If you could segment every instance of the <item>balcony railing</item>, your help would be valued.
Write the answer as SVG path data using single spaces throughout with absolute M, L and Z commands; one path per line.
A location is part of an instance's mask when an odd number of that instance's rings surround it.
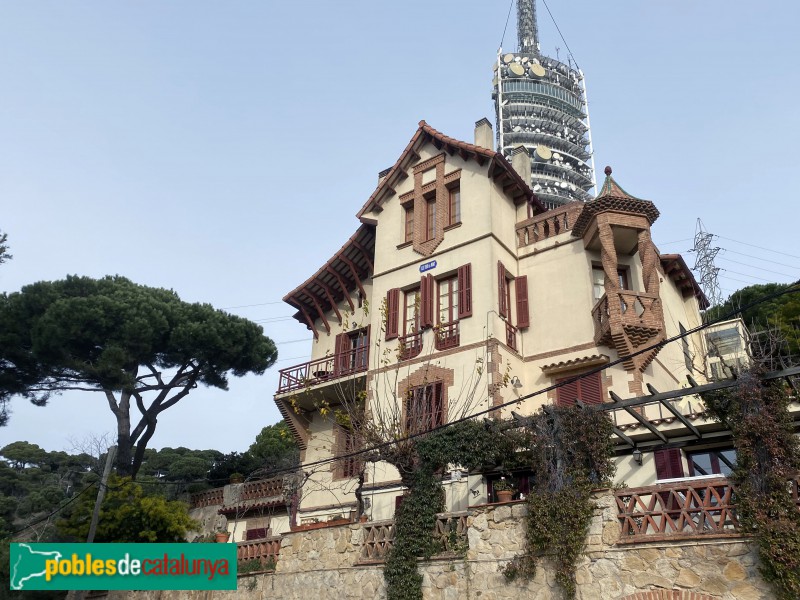
M 283 477 L 252 481 L 243 483 L 239 492 L 239 500 L 245 500 L 264 499 L 283 496 Z
M 277 393 L 283 393 L 321 384 L 336 378 L 361 372 L 366 371 L 368 367 L 368 339 L 366 345 L 341 353 L 336 356 L 329 356 L 284 369 L 280 371 L 279 385 Z
M 260 560 L 263 564 L 276 563 L 279 557 L 281 542 L 281 537 L 275 537 L 258 540 L 241 542 L 237 542 L 237 561 L 240 565 L 255 560 Z
M 509 322 L 505 321 L 506 338 L 506 342 L 507 346 L 513 350 L 518 350 L 517 339 L 517 333 L 518 329 Z
M 610 306 L 608 297 L 605 293 L 597 302 L 592 310 L 592 316 L 595 327 L 595 343 L 607 343 L 611 335 L 611 318 L 614 313 L 621 315 L 621 326 L 635 328 L 654 333 L 662 328 L 660 313 L 656 310 L 660 299 L 657 295 L 627 290 L 620 290 L 614 293 L 618 298 L 619 305 Z M 617 313 L 617 306 L 619 306 L 619 313 Z
M 417 356 L 422 352 L 422 331 L 418 332 L 409 334 L 405 336 L 401 336 L 399 339 L 400 344 L 399 349 L 399 360 L 408 360 Z
M 739 528 L 735 505 L 732 501 L 733 485 L 725 478 L 681 481 L 640 488 L 619 490 L 615 493 L 622 530 L 619 543 L 630 543 L 642 541 L 657 541 L 674 536 L 721 536 L 738 534 Z
M 455 322 L 446 324 L 442 324 L 437 327 L 435 341 L 435 346 L 437 350 L 445 350 L 451 348 L 458 347 L 460 343 L 459 322 Z
M 224 488 L 221 487 L 192 494 L 190 495 L 190 509 L 202 508 L 210 506 L 219 506 L 223 504 L 224 492 Z
M 461 547 L 467 543 L 467 512 L 460 513 L 443 513 L 437 516 L 436 525 L 432 533 L 440 549 L 439 554 L 457 553 Z M 366 524 L 363 529 L 364 533 L 360 562 L 383 561 L 393 545 L 395 537 L 395 525 L 393 519 Z

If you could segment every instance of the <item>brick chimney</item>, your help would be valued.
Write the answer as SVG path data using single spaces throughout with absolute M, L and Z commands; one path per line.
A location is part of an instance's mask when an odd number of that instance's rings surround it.
M 531 160 L 527 149 L 524 146 L 520 145 L 515 147 L 512 153 L 512 158 L 511 162 L 512 166 L 529 187 L 531 186 Z
M 475 139 L 474 144 L 477 146 L 492 150 L 494 149 L 494 137 L 491 123 L 487 118 L 483 118 L 475 123 Z

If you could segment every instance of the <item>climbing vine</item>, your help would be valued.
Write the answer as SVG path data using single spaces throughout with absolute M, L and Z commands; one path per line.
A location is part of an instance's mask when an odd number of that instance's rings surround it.
M 533 578 L 540 557 L 546 556 L 554 563 L 555 577 L 568 599 L 576 597 L 575 568 L 583 549 L 594 506 L 591 500 L 591 490 L 609 484 L 614 473 L 612 431 L 612 424 L 604 414 L 575 407 L 555 407 L 547 406 L 525 421 L 525 426 L 530 436 L 530 465 L 534 474 L 535 484 L 527 500 L 528 513 L 525 526 L 526 550 L 502 569 L 508 580 Z
M 800 473 L 800 444 L 793 434 L 791 418 L 788 411 L 789 393 L 782 383 L 764 382 L 758 369 L 754 369 L 741 375 L 737 388 L 704 394 L 703 399 L 713 416 L 731 429 L 737 454 L 737 464 L 730 477 L 736 487 L 735 497 L 738 517 L 743 531 L 753 535 L 758 547 L 761 564 L 760 569 L 765 579 L 772 584 L 778 598 L 784 600 L 800 598 L 800 513 L 787 490 L 787 482 Z
M 510 461 L 515 460 L 518 441 L 514 435 L 504 435 L 494 423 L 487 424 L 465 421 L 414 439 L 399 452 L 388 452 L 383 458 L 395 465 L 409 491 L 395 514 L 395 542 L 387 557 L 384 573 L 388 600 L 422 600 L 422 576 L 417 569 L 417 559 L 430 557 L 443 550 L 433 535 L 438 514 L 444 510 L 444 491 L 441 484 L 442 475 L 447 465 L 457 465 L 470 470 L 501 465 L 510 469 Z

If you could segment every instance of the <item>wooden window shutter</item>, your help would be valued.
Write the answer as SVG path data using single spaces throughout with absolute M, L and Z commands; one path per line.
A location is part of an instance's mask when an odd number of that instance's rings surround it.
M 574 405 L 579 393 L 578 381 L 574 381 L 562 385 L 556 389 L 557 395 L 557 404 L 563 406 L 570 406 Z M 557 384 L 567 381 L 571 378 L 563 378 L 555 380 Z
M 505 274 L 506 270 L 501 261 L 498 261 L 498 283 L 499 305 L 499 313 L 502 318 L 506 318 L 508 314 L 508 308 L 506 305 L 506 279 Z
M 471 271 L 471 264 L 462 265 L 458 270 L 458 291 L 459 295 L 458 314 L 459 319 L 472 316 Z
M 656 465 L 657 479 L 664 479 L 679 478 L 684 476 L 683 466 L 680 448 L 667 448 L 669 449 L 656 450 L 654 456 Z
M 422 275 L 420 287 L 421 319 L 421 328 L 433 327 L 434 318 L 434 284 L 433 275 Z
M 530 323 L 528 297 L 527 276 L 522 276 L 516 277 L 515 285 L 517 312 L 517 328 L 525 328 L 529 327 Z
M 341 373 L 345 369 L 346 361 L 346 354 L 349 344 L 349 337 L 347 333 L 341 333 L 336 335 L 335 341 L 334 360 L 334 373 L 337 375 Z
M 603 396 L 601 376 L 599 372 L 584 377 L 578 381 L 579 385 L 579 392 L 578 396 L 581 401 L 587 404 L 601 404 L 603 401 Z
M 387 311 L 386 340 L 391 340 L 398 337 L 399 311 L 399 304 L 400 290 L 397 288 L 392 288 L 387 293 L 387 302 L 386 307 Z

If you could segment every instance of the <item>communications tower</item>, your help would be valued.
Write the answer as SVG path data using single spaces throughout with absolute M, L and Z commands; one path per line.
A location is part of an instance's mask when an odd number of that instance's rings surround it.
M 532 187 L 542 203 L 550 209 L 572 201 L 592 200 L 592 191 L 596 186 L 584 76 L 570 58 L 567 64 L 540 54 L 536 13 L 536 0 L 517 0 L 517 18 L 518 50 L 514 53 L 504 53 L 500 49 L 495 69 L 493 96 L 496 110 L 498 150 L 510 160 L 513 149 L 521 145 L 526 147 L 531 157 L 532 175 Z

